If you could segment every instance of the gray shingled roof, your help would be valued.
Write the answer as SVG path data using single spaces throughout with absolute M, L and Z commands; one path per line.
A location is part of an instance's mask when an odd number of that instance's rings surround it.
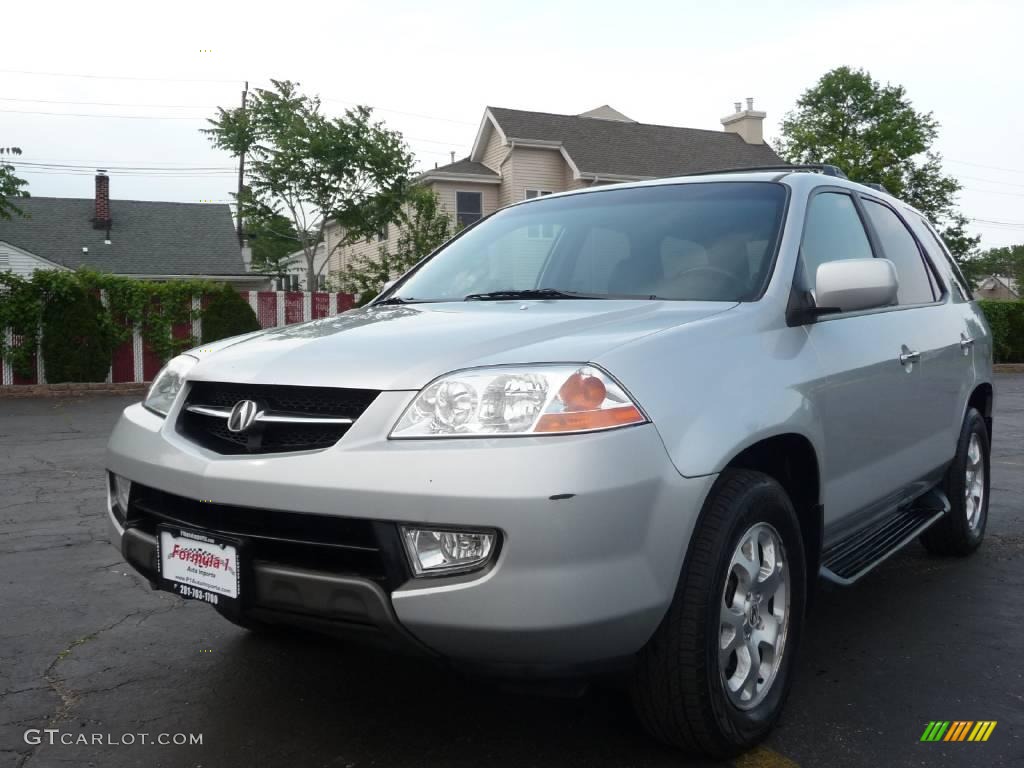
M 664 177 L 721 169 L 783 163 L 769 145 L 749 145 L 739 135 L 719 130 L 707 130 L 629 122 L 491 107 L 490 110 L 507 138 L 561 142 L 581 173 L 647 177 Z
M 225 205 L 141 201 L 110 200 L 112 223 L 109 246 L 105 244 L 106 230 L 93 229 L 94 199 L 33 197 L 15 202 L 27 216 L 0 220 L 0 240 L 43 258 L 73 269 L 83 265 L 98 271 L 120 274 L 205 275 L 246 275 L 229 207 Z
M 427 171 L 422 175 L 428 175 L 432 173 L 447 173 L 477 175 L 495 179 L 499 178 L 498 174 L 483 164 L 473 161 L 468 158 L 464 158 L 453 163 L 442 166 Z

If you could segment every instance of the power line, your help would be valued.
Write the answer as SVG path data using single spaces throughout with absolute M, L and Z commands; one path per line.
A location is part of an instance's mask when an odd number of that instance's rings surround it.
M 158 108 L 183 108 L 206 109 L 217 109 L 216 105 L 159 104 L 149 104 L 125 102 L 102 102 L 80 101 L 56 100 L 9 97 L 0 97 L 0 101 L 54 104 L 82 105 L 99 106 L 123 106 L 145 108 L 151 107 Z
M 969 179 L 986 183 L 1005 186 L 1020 187 L 1024 188 L 1024 184 L 996 180 L 960 174 L 958 174 L 957 178 Z
M 1024 226 L 1024 222 L 1009 222 L 993 220 L 990 220 L 982 218 L 969 218 L 970 221 L 981 222 L 989 224 L 1012 226 Z
M 963 187 L 964 190 L 985 194 L 992 194 L 1016 197 L 1024 197 L 1024 193 L 1019 193 L 989 190 L 984 190 L 968 187 Z
M 948 162 L 965 165 L 1012 173 L 1024 173 L 1024 170 L 976 163 L 951 159 L 948 159 Z
M 230 83 L 237 84 L 242 82 L 244 78 L 230 79 L 190 78 L 170 78 L 106 75 L 75 73 L 43 72 L 35 71 L 0 69 L 0 73 L 53 77 L 61 77 L 87 79 L 120 80 L 152 82 L 214 83 Z
M 152 166 L 142 166 L 112 165 L 106 164 L 104 170 L 122 170 L 133 171 L 144 170 L 171 171 L 175 170 L 192 171 L 226 171 L 233 172 L 237 171 L 237 166 L 183 166 L 179 168 L 172 168 Z M 94 164 L 72 163 L 51 163 L 39 161 L 22 161 L 18 160 L 10 163 L 19 166 L 78 169 L 94 170 Z
M 70 117 L 107 118 L 130 119 L 159 120 L 180 120 L 201 121 L 206 119 L 205 117 L 193 116 L 168 116 L 134 115 L 102 114 L 53 112 L 0 109 L 0 112 L 9 113 Z
M 208 118 L 195 116 L 166 116 L 144 115 L 128 115 L 76 113 L 49 112 L 0 109 L 0 113 L 11 113 L 68 117 L 105 118 L 150 120 L 175 120 L 204 121 Z M 459 145 L 463 142 L 446 141 L 410 136 L 403 134 L 403 138 L 408 140 L 445 146 Z M 435 153 L 439 155 L 448 153 Z
M 142 178 L 167 178 L 198 179 L 202 178 L 209 179 L 230 179 L 234 177 L 234 172 L 226 173 L 179 173 L 141 172 L 123 172 L 116 174 L 116 177 L 123 178 L 137 177 Z M 75 170 L 32 169 L 18 170 L 18 174 L 35 175 L 57 175 L 91 177 L 93 172 Z
M 176 108 L 215 109 L 220 105 L 166 104 L 148 104 L 125 102 L 100 102 L 0 97 L 0 101 L 33 103 L 99 106 L 124 106 L 144 108 Z M 424 119 L 461 125 L 476 126 L 477 123 L 468 121 L 378 106 L 366 105 L 375 111 L 397 114 Z M 361 105 L 361 102 L 344 99 L 322 97 L 321 101 L 329 103 L 338 103 L 353 106 Z M 97 75 L 79 75 L 83 77 L 104 78 Z M 130 79 L 148 80 L 144 78 L 121 78 Z M 209 81 L 213 82 L 235 82 L 233 81 Z M 189 80 L 182 80 L 181 82 L 196 82 Z M 0 70 L 0 72 L 8 72 L 11 70 Z M 174 79 L 170 82 L 179 82 Z

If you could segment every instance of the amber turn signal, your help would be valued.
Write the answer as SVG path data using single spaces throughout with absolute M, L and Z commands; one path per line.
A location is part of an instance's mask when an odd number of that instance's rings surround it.
M 533 430 L 538 433 L 571 432 L 595 430 L 628 425 L 644 422 L 645 418 L 635 406 L 627 405 L 610 409 L 546 414 L 541 417 Z

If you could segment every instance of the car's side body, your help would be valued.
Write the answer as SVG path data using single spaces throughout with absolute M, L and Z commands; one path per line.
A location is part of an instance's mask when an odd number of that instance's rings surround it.
M 794 173 L 785 179 L 792 188 L 787 220 L 773 275 L 763 298 L 707 320 L 663 332 L 612 350 L 596 360 L 610 370 L 637 372 L 622 379 L 651 415 L 680 474 L 692 477 L 718 473 L 745 450 L 760 441 L 787 434 L 801 435 L 813 446 L 821 477 L 821 504 L 824 510 L 824 542 L 873 518 L 933 485 L 953 455 L 956 440 L 970 396 L 981 386 L 992 384 L 991 342 L 985 318 L 975 302 L 959 301 L 948 269 L 941 261 L 933 266 L 942 286 L 942 297 L 928 305 L 896 306 L 845 315 L 824 316 L 805 324 L 787 324 L 786 310 L 794 287 L 807 204 L 814 194 L 833 189 L 883 200 L 908 217 L 918 214 L 887 195 L 844 180 Z M 921 361 L 907 368 L 898 363 L 903 346 L 921 352 Z M 658 359 L 662 377 L 643 376 L 644 359 Z M 966 349 L 960 344 L 966 337 L 975 342 Z

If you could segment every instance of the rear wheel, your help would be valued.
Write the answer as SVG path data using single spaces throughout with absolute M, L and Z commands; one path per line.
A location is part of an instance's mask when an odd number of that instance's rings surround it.
M 713 488 L 698 523 L 672 605 L 659 628 L 642 652 L 632 686 L 633 702 L 642 722 L 655 737 L 666 743 L 721 759 L 753 746 L 769 732 L 779 715 L 788 691 L 794 659 L 802 627 L 806 590 L 804 554 L 799 524 L 788 496 L 777 482 L 765 474 L 747 470 L 725 470 Z
M 921 536 L 921 541 L 931 553 L 943 555 L 968 555 L 981 544 L 987 523 L 990 480 L 990 442 L 987 426 L 981 414 L 972 407 L 965 417 L 955 456 L 944 479 L 943 488 L 950 502 L 950 512 Z

